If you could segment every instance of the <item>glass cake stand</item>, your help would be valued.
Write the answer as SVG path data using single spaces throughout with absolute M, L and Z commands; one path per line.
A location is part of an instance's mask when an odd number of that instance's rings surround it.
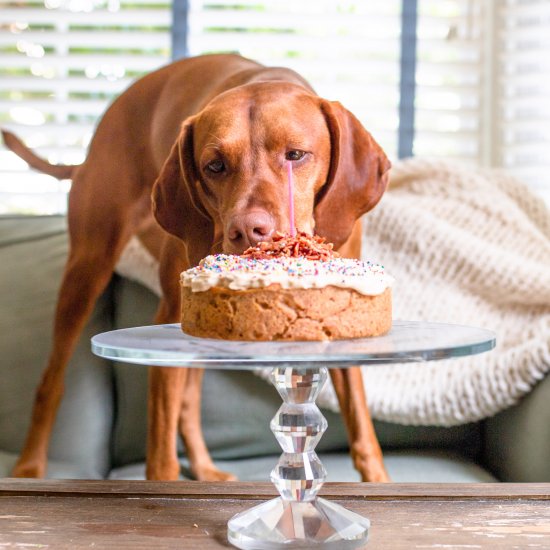
M 284 452 L 270 474 L 280 496 L 236 515 L 228 523 L 228 539 L 236 547 L 246 549 L 315 548 L 342 550 L 361 547 L 366 544 L 370 525 L 369 520 L 317 495 L 326 477 L 326 471 L 314 450 L 328 425 L 315 401 L 327 377 L 327 369 L 359 365 L 372 365 L 402 362 L 419 362 L 471 355 L 488 351 L 495 346 L 495 334 L 487 329 L 438 323 L 394 321 L 391 331 L 386 335 L 374 338 L 316 342 L 244 342 L 194 338 L 183 333 L 177 324 L 151 326 L 123 329 L 100 334 L 92 338 L 92 349 L 95 354 L 113 360 L 143 365 L 224 369 L 248 369 L 271 368 L 271 380 L 284 402 L 269 425 Z

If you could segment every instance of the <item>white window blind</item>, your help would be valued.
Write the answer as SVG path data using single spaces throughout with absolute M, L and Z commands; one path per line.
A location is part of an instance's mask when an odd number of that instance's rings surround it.
M 418 0 L 417 54 L 415 120 L 416 133 L 413 149 L 415 156 L 445 157 L 475 164 L 482 158 L 481 145 L 483 110 L 483 68 L 482 64 L 484 45 L 485 19 L 481 1 L 464 1 Z
M 169 55 L 170 6 L 160 0 L 133 0 L 127 4 L 121 0 L 45 0 L 47 4 L 24 0 L 1 10 L 3 22 L 0 38 L 0 73 L 6 84 L 0 107 L 1 123 L 14 131 L 39 153 L 53 162 L 72 163 L 81 161 L 97 120 L 109 102 L 136 77 L 167 62 Z M 358 116 L 391 156 L 395 156 L 398 119 L 400 0 L 373 0 L 369 2 L 328 0 L 301 2 L 289 0 L 190 0 L 188 46 L 190 55 L 215 52 L 236 52 L 269 65 L 281 65 L 295 69 L 307 78 L 321 95 L 341 102 Z M 65 187 L 51 178 L 27 172 L 24 163 L 3 149 L 0 159 L 1 191 L 5 210 L 25 208 L 46 211 L 63 210 Z
M 38 153 L 52 162 L 71 164 L 81 162 L 96 124 L 107 105 L 137 77 L 168 62 L 170 53 L 171 6 L 168 0 L 25 0 L 14 2 L 0 0 L 0 125 L 13 131 Z M 59 183 L 54 178 L 28 170 L 25 163 L 2 147 L 0 151 L 0 213 L 17 211 L 51 213 L 65 210 L 67 183 Z
M 528 184 L 550 204 L 550 0 L 419 0 L 418 27 L 415 156 L 450 158 L 473 165 L 502 168 Z
M 494 87 L 498 92 L 494 115 L 495 120 L 493 141 L 495 145 L 493 163 L 505 168 L 522 180 L 527 182 L 543 195 L 550 205 L 550 0 L 507 0 L 498 4 L 496 19 L 495 54 L 498 58 Z
M 548 168 L 548 100 L 550 68 L 548 34 L 550 30 L 550 0 L 418 0 L 417 84 L 414 155 L 449 158 L 474 165 L 504 167 L 550 198 L 550 178 Z M 81 162 L 94 127 L 108 103 L 135 78 L 168 62 L 170 53 L 171 5 L 165 0 L 22 0 L 11 2 L 0 0 L 0 123 L 23 137 L 30 146 L 53 162 Z M 398 124 L 401 0 L 320 0 L 305 2 L 290 0 L 189 0 L 188 53 L 237 52 L 266 64 L 289 66 L 305 76 L 321 96 L 341 101 L 370 130 L 392 159 L 396 158 Z M 63 211 L 66 185 L 28 171 L 22 161 L 0 148 L 0 212 L 18 210 Z

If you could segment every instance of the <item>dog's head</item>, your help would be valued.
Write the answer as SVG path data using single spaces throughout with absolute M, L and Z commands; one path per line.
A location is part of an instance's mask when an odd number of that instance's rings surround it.
M 199 113 L 186 120 L 153 188 L 153 206 L 155 217 L 165 230 L 187 242 L 190 263 L 194 264 L 211 251 L 241 253 L 249 246 L 268 238 L 275 230 L 288 231 L 290 227 L 287 176 L 287 163 L 292 162 L 295 200 L 295 225 L 300 230 L 319 233 L 337 248 L 347 240 L 357 219 L 376 205 L 387 186 L 390 163 L 380 147 L 354 116 L 338 103 L 321 99 L 300 86 L 280 81 L 255 83 L 235 88 L 218 96 Z

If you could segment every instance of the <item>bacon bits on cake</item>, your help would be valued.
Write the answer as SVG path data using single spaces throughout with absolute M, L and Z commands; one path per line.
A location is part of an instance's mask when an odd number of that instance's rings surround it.
M 309 260 L 318 261 L 324 261 L 339 257 L 339 254 L 333 250 L 333 243 L 327 243 L 325 238 L 315 235 L 310 235 L 304 232 L 299 232 L 294 236 L 278 232 L 276 232 L 271 241 L 262 241 L 255 246 L 247 249 L 241 256 L 252 259 L 262 260 L 281 257 L 303 257 Z

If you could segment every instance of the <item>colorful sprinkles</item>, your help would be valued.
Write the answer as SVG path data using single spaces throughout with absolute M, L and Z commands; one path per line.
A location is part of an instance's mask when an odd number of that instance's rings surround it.
M 285 273 L 292 277 L 306 277 L 328 275 L 339 275 L 343 278 L 373 276 L 386 276 L 383 265 L 367 261 L 343 258 L 333 258 L 325 261 L 311 260 L 301 257 L 281 257 L 265 259 L 255 259 L 234 255 L 217 254 L 208 256 L 202 260 L 198 266 L 187 271 L 187 275 L 194 276 L 204 273 L 230 273 L 235 272 L 261 275 Z

